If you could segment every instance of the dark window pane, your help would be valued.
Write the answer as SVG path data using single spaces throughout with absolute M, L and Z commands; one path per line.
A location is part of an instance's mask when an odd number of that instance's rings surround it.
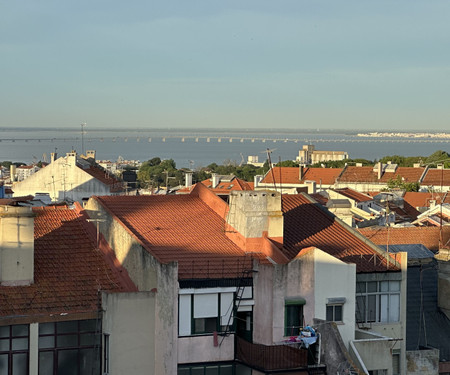
M 58 352 L 58 362 L 57 375 L 77 375 L 78 361 L 78 350 L 62 350 Z
M 22 336 L 28 336 L 28 325 L 13 325 L 12 328 L 12 335 L 13 337 Z
M 0 342 L 0 351 L 9 351 L 10 349 L 10 340 L 9 338 L 7 339 L 1 339 Z
M 12 375 L 27 375 L 28 371 L 28 354 L 26 353 L 16 353 L 18 354 L 13 354 L 12 373 Z
M 368 298 L 368 317 L 367 321 L 370 322 L 375 322 L 376 320 L 376 295 L 369 295 Z
M 8 374 L 8 354 L 3 354 L 1 355 L 0 356 L 0 374 Z
M 217 330 L 217 318 L 196 318 L 198 319 L 194 319 L 194 333 L 211 333 Z
M 55 332 L 55 323 L 43 323 L 39 324 L 39 333 L 40 335 L 45 334 L 54 334 Z
M 232 365 L 222 365 L 220 368 L 220 375 L 233 375 L 233 371 Z
M 78 322 L 76 321 L 69 321 L 65 322 L 58 322 L 57 325 L 57 332 L 58 334 L 63 333 L 67 333 L 78 332 Z
M 27 350 L 28 348 L 28 338 L 22 338 L 18 339 L 12 339 L 12 350 Z
M 331 321 L 335 320 L 333 318 L 333 306 L 326 306 L 326 319 L 327 321 Z
M 370 293 L 377 292 L 377 282 L 368 282 L 367 285 L 367 291 Z
M 302 320 L 303 305 L 286 305 L 285 308 L 286 319 L 285 336 L 294 336 L 299 335 L 300 329 L 302 325 Z
M 10 336 L 10 326 L 1 326 L 0 329 L 0 337 L 5 337 L 5 338 Z
M 99 348 L 96 350 L 92 349 L 84 349 L 80 350 L 80 375 L 85 375 L 100 374 L 100 361 Z
M 90 333 L 86 334 L 82 334 L 80 337 L 81 342 L 81 346 L 93 346 L 95 343 L 95 336 L 97 335 Z
M 339 305 L 335 305 L 337 306 L 334 306 L 334 321 L 339 322 L 343 322 L 342 315 L 343 306 Z
M 97 331 L 96 326 L 97 320 L 93 319 L 91 320 L 86 320 L 80 321 L 80 332 L 89 332 L 89 331 L 93 332 Z
M 205 375 L 219 375 L 219 367 L 217 366 L 206 366 L 205 371 Z
M 41 336 L 43 337 L 39 337 L 39 349 L 49 348 L 53 348 L 55 345 L 55 337 L 53 336 Z
M 356 285 L 356 293 L 365 293 L 366 291 L 366 283 L 364 282 L 357 282 Z
M 71 347 L 78 346 L 78 335 L 58 335 L 57 338 L 57 347 L 61 348 L 62 347 Z
M 192 367 L 191 370 L 191 375 L 204 375 L 204 367 Z
M 190 369 L 188 368 L 178 368 L 177 374 L 180 375 L 190 375 Z
M 39 352 L 39 375 L 52 375 L 53 373 L 53 359 L 54 353 L 51 351 L 47 352 Z
M 358 296 L 360 297 L 356 297 L 356 321 L 359 322 L 365 322 L 365 315 L 366 307 L 365 300 L 366 302 L 366 297 L 362 296 Z

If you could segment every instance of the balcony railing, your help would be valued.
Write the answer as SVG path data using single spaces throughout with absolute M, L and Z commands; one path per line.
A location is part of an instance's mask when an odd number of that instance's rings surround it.
M 251 343 L 237 336 L 236 341 L 236 358 L 245 364 L 253 368 L 265 371 L 297 369 L 306 369 L 308 366 L 308 350 L 303 348 L 298 348 L 287 345 L 275 345 L 269 346 L 261 344 L 257 344 Z

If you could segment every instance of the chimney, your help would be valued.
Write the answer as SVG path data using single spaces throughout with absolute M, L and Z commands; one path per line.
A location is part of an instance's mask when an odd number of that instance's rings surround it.
M 304 167 L 305 166 L 301 165 L 299 167 L 299 180 L 301 181 L 303 179 L 304 175 Z
M 218 174 L 216 173 L 212 173 L 212 188 L 216 188 L 219 184 L 220 180 Z
M 192 182 L 193 172 L 190 171 L 185 173 L 185 186 L 186 188 L 190 188 L 192 186 Z
M 11 206 L 4 205 L 0 207 L 0 281 L 2 285 L 11 286 L 17 286 L 30 285 L 34 279 L 34 224 L 33 213 L 31 207 Z
M 414 163 L 413 166 L 415 168 L 420 168 L 421 166 L 421 164 L 419 163 Z
M 377 178 L 380 179 L 381 179 L 382 176 L 383 166 L 381 162 L 379 162 L 377 166 Z
M 254 178 L 254 189 L 256 189 L 259 185 L 259 184 L 262 180 L 263 179 L 263 175 L 255 175 Z
M 92 158 L 95 162 L 96 158 L 96 151 L 94 150 L 86 150 L 86 158 Z
M 53 163 L 57 158 L 57 154 L 56 152 L 52 152 L 51 154 L 51 158 L 50 162 Z
M 75 151 L 72 151 L 66 154 L 66 162 L 71 166 L 76 166 L 77 154 Z
M 271 192 L 263 190 L 257 191 L 233 191 L 230 195 L 230 211 L 227 217 L 227 223 L 229 224 L 245 238 L 261 238 L 266 231 L 269 237 L 283 237 L 283 216 L 281 208 L 281 194 L 277 192 Z
M 355 166 L 357 167 L 361 167 L 364 165 L 361 163 L 356 163 Z
M 437 169 L 441 169 L 440 170 L 444 169 L 444 164 L 438 164 L 437 167 Z
M 315 194 L 316 192 L 316 181 L 308 180 L 309 181 L 305 181 L 306 186 L 307 184 L 308 190 L 308 194 Z
M 16 180 L 16 165 L 12 164 L 11 163 L 10 170 L 10 178 L 11 182 L 15 182 Z

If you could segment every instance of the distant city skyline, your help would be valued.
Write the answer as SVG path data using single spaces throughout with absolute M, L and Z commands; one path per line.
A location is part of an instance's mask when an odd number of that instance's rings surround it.
M 339 130 L 449 131 L 448 89 L 450 81 L 450 2 L 446 1 L 313 1 L 299 0 L 277 1 L 147 1 L 123 2 L 107 0 L 67 2 L 53 0 L 9 2 L 0 0 L 0 67 L 2 71 L 2 83 L 0 87 L 0 127 L 54 127 L 74 129 L 86 120 L 88 128 L 172 128 L 253 129 L 257 128 Z

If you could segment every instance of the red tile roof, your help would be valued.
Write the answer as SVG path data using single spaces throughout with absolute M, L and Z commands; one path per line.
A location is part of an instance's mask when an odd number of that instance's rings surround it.
M 301 250 L 310 247 L 316 247 L 347 263 L 355 263 L 357 272 L 383 272 L 387 270 L 386 258 L 383 251 L 379 249 L 369 241 L 365 241 L 363 237 L 339 221 L 328 211 L 316 203 L 312 203 L 306 196 L 299 194 L 297 195 L 283 195 L 282 200 L 284 219 L 284 245 L 283 250 L 290 259 L 294 258 Z M 396 271 L 400 269 L 390 262 L 389 271 Z
M 440 229 L 437 227 L 400 227 L 402 228 L 394 227 L 371 227 L 369 228 L 360 228 L 358 231 L 377 245 L 396 244 L 422 244 L 432 251 L 436 251 L 439 250 L 439 245 Z M 450 228 L 443 227 L 443 244 L 447 243 L 450 237 Z
M 430 201 L 435 201 L 439 205 L 443 200 L 443 203 L 450 203 L 450 193 L 447 192 L 443 193 L 418 192 L 417 192 L 406 192 L 403 197 L 405 201 L 409 203 L 412 206 L 416 208 L 430 207 Z
M 303 178 L 300 180 L 300 167 L 275 167 L 268 171 L 261 183 L 270 184 L 275 182 L 277 184 L 302 184 L 306 181 L 315 181 L 317 185 L 323 184 L 324 185 L 331 185 L 335 183 L 337 177 L 339 176 L 343 169 L 341 168 L 304 168 Z
M 90 175 L 104 184 L 110 187 L 110 191 L 112 192 L 116 192 L 123 191 L 123 184 L 111 174 L 97 167 L 93 166 L 89 167 L 91 168 L 83 169 L 83 170 Z
M 357 203 L 374 200 L 373 199 L 373 198 L 365 194 L 359 192 L 355 190 L 348 188 L 342 188 L 340 189 L 331 189 L 334 191 L 357 202 Z
M 450 186 L 450 169 L 434 169 L 434 168 L 428 170 L 423 180 L 422 185 L 429 186 L 440 187 L 441 185 L 446 186 Z
M 32 208 L 35 215 L 35 230 L 34 284 L 27 286 L 0 286 L 0 316 L 34 315 L 32 316 L 67 313 L 82 313 L 98 311 L 99 296 L 97 290 L 115 292 L 136 290 L 125 270 L 118 267 L 112 267 L 101 251 L 96 249 L 95 241 L 86 229 L 90 224 L 86 223 L 81 214 L 64 206 Z
M 409 167 L 399 167 L 393 172 L 384 172 L 379 180 L 378 177 L 377 172 L 374 172 L 374 167 L 370 166 L 356 167 L 358 166 L 347 166 L 338 179 L 338 182 L 362 183 L 366 183 L 370 182 L 375 183 L 387 183 L 391 179 L 395 179 L 399 176 L 405 182 L 415 182 L 419 181 L 425 169 L 422 167 L 417 168 Z
M 253 190 L 253 184 L 239 178 L 235 177 L 230 181 L 221 181 L 216 188 L 213 189 L 211 179 L 207 179 L 200 182 L 205 186 L 218 195 L 229 195 L 231 191 L 236 191 Z M 178 193 L 184 194 L 188 193 L 193 190 L 195 184 L 191 187 L 186 187 L 179 190 L 178 189 Z
M 242 275 L 242 269 L 250 267 L 252 257 L 247 257 L 242 249 L 230 240 L 225 233 L 225 220 L 198 196 L 191 195 L 141 196 L 111 196 L 95 197 L 126 229 L 153 256 L 162 263 L 178 261 L 178 279 L 237 277 Z M 220 198 L 213 196 L 221 204 L 226 205 Z

